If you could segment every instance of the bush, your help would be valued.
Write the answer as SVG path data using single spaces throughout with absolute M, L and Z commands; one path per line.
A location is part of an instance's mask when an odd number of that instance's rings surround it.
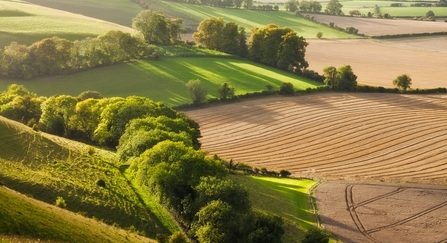
M 64 199 L 62 198 L 64 197 L 58 196 L 55 203 L 56 206 L 62 208 L 66 208 L 66 203 Z
M 305 243 L 328 243 L 329 241 L 329 236 L 326 234 L 321 230 L 317 228 L 312 228 L 306 233 L 305 238 L 300 242 Z
M 279 94 L 284 95 L 293 95 L 294 93 L 294 88 L 292 83 L 288 82 L 287 83 L 283 83 L 280 87 L 279 90 Z
M 286 170 L 281 170 L 280 173 L 281 177 L 289 177 L 291 174 L 292 173 Z
M 316 35 L 317 38 L 320 39 L 323 37 L 323 33 L 322 32 L 318 32 Z

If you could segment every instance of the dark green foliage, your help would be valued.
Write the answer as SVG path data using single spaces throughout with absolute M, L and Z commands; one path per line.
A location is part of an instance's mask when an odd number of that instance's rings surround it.
M 324 81 L 326 85 L 330 85 L 331 89 L 342 90 L 355 90 L 357 83 L 356 78 L 357 80 L 357 76 L 354 74 L 350 65 L 345 65 L 343 66 L 338 68 L 338 69 L 332 66 L 328 66 L 323 69 L 324 75 L 326 77 Z
M 239 27 L 236 23 L 232 22 L 225 23 L 223 17 L 215 18 L 212 17 L 204 20 L 200 23 L 197 29 L 193 36 L 198 44 L 199 45 L 209 49 L 224 52 L 229 54 L 238 55 L 242 57 L 246 56 L 248 52 L 248 48 L 246 43 L 245 30 L 243 27 Z
M 305 238 L 300 242 L 305 243 L 328 243 L 330 238 L 328 235 L 321 230 L 317 228 L 312 228 L 306 233 Z
M 284 6 L 286 10 L 286 11 L 293 12 L 293 13 L 297 11 L 299 7 L 299 2 L 296 0 L 288 0 L 285 4 Z
M 169 19 L 164 15 L 160 13 L 150 10 L 146 10 L 141 12 L 133 19 L 132 24 L 133 28 L 143 34 L 145 40 L 150 44 L 162 45 L 166 45 L 175 44 L 179 42 L 180 38 L 180 34 L 187 32 L 181 27 L 182 23 L 182 19 L 175 19 L 173 20 Z
M 357 34 L 358 33 L 358 29 L 357 29 L 353 27 L 347 27 L 346 30 L 347 33 L 353 34 Z
M 190 80 L 186 85 L 190 95 L 193 102 L 193 104 L 199 104 L 206 100 L 207 90 L 203 85 L 202 87 L 200 80 L 198 79 L 194 80 Z
M 283 221 L 281 217 L 268 215 L 263 213 L 254 212 L 245 218 L 246 224 L 245 222 L 247 228 L 250 233 L 248 233 L 248 238 L 246 242 L 253 243 L 282 243 L 282 236 L 285 232 L 282 226 L 283 225 Z
M 260 29 L 256 28 L 252 28 L 252 33 L 250 39 L 249 54 L 248 56 L 251 60 L 286 70 L 291 66 L 297 69 L 302 69 L 308 67 L 308 63 L 304 60 L 305 49 L 308 44 L 303 37 L 299 37 L 294 31 L 289 28 L 281 28 L 273 23 Z
M 292 173 L 287 170 L 281 170 L 280 173 L 281 177 L 289 177 L 291 174 Z
M 181 231 L 178 231 L 176 232 L 169 237 L 169 241 L 166 242 L 168 243 L 188 243 L 189 241 L 186 237 Z
M 284 83 L 280 86 L 279 90 L 279 94 L 284 95 L 293 95 L 294 93 L 294 88 L 292 83 L 288 82 L 289 83 Z
M 220 99 L 224 100 L 231 99 L 234 97 L 234 87 L 226 83 L 223 83 L 219 89 Z
M 393 85 L 396 85 L 400 90 L 404 92 L 411 87 L 412 81 L 409 75 L 404 74 L 399 76 L 394 80 L 393 81 Z

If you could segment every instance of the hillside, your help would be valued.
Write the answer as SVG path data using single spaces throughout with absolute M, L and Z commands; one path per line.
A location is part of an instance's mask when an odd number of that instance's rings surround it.
M 7 119 L 0 117 L 0 165 L 2 169 L 0 173 L 0 182 L 10 188 L 50 204 L 54 204 L 58 197 L 63 197 L 67 204 L 66 208 L 71 211 L 78 212 L 89 217 L 93 217 L 110 224 L 114 223 L 123 228 L 134 228 L 149 237 L 154 238 L 157 233 L 167 233 L 176 231 L 177 227 L 162 211 L 154 213 L 132 186 L 122 173 L 123 169 L 115 158 L 115 154 L 107 151 L 96 149 L 80 143 L 34 131 L 25 126 Z M 97 180 L 105 180 L 105 188 L 97 185 Z
M 96 220 L 86 218 L 81 215 L 39 201 L 21 194 L 0 185 L 0 206 L 2 209 L 0 212 L 0 242 L 63 242 L 147 242 L 156 242 L 146 238 L 135 234 L 125 230 L 110 226 Z
M 73 13 L 49 8 L 31 4 L 23 1 L 12 1 L 0 0 L 0 47 L 8 45 L 13 41 L 29 45 L 44 38 L 48 38 L 56 36 L 70 40 L 79 40 L 88 37 L 95 37 L 110 30 L 119 30 L 133 33 L 133 29 L 113 23 L 80 15 L 75 11 Z

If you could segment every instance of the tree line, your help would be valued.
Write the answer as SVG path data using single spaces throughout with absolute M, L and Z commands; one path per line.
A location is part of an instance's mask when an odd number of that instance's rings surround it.
M 200 126 L 182 113 L 177 112 L 162 103 L 138 96 L 103 98 L 98 92 L 86 91 L 75 97 L 67 95 L 59 95 L 48 97 L 40 97 L 19 85 L 13 84 L 0 94 L 0 115 L 27 124 L 37 131 L 43 131 L 68 138 L 116 149 L 120 161 L 130 165 L 131 178 L 149 193 L 158 195 L 159 199 L 174 216 L 190 238 L 202 242 L 281 242 L 281 237 L 284 232 L 282 218 L 253 211 L 246 189 L 228 178 L 228 162 L 216 156 L 210 157 L 200 149 Z M 185 237 L 181 237 L 183 242 L 187 242 Z

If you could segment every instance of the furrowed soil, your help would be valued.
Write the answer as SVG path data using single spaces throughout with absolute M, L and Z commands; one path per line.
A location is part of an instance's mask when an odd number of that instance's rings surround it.
M 437 184 L 447 184 L 447 122 L 447 95 L 417 95 L 368 93 L 325 93 L 292 97 L 281 97 L 249 101 L 186 112 L 190 117 L 200 124 L 202 136 L 201 140 L 203 149 L 235 162 L 243 162 L 259 168 L 266 167 L 271 170 L 288 169 L 294 176 L 326 179 L 369 180 L 396 182 L 413 182 Z
M 248 101 L 187 112 L 190 117 L 200 124 L 202 135 L 202 149 L 227 159 L 232 159 L 234 163 L 243 162 L 258 168 L 265 167 L 271 170 L 288 169 L 296 177 L 307 177 L 326 181 L 316 189 L 315 195 L 319 216 L 323 226 L 344 242 L 398 242 L 447 242 L 447 186 L 428 184 L 447 184 L 447 94 L 426 95 L 344 93 L 326 93 L 292 97 L 282 97 Z
M 333 181 L 324 183 L 317 188 L 315 194 L 321 220 L 325 228 L 335 234 L 338 238 L 347 243 L 354 242 L 391 242 L 395 243 L 418 242 L 446 242 L 447 238 L 447 194 L 447 187 L 427 185 L 403 184 L 367 183 Z

